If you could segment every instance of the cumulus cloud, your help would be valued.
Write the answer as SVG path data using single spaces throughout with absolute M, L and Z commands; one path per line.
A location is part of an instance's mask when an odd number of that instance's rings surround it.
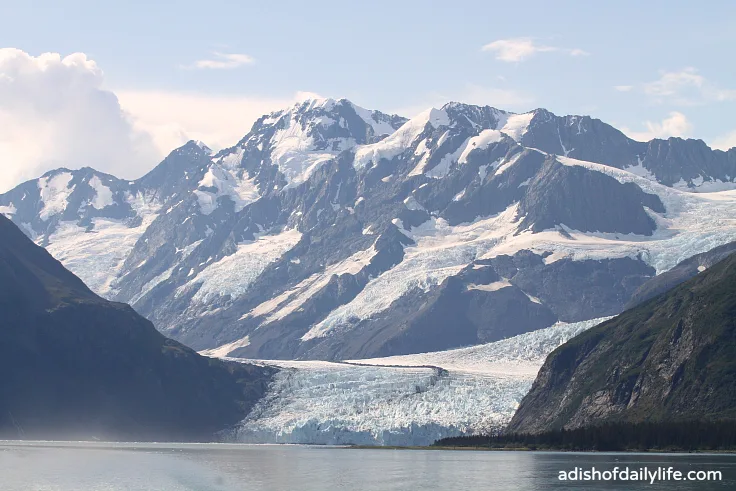
M 150 136 L 145 132 L 137 130 L 122 110 L 115 94 L 102 88 L 103 74 L 94 61 L 88 59 L 85 54 L 76 53 L 62 58 L 58 53 L 46 53 L 34 57 L 18 49 L 0 48 L 0 128 L 0 160 L 2 167 L 0 174 L 0 189 L 5 190 L 25 179 L 36 177 L 47 170 L 61 166 L 73 168 L 88 166 L 126 178 L 136 177 L 152 167 L 161 155 Z
M 48 170 L 64 166 L 73 169 L 87 166 L 127 179 L 134 179 L 149 171 L 172 150 L 192 139 L 201 140 L 214 149 L 232 146 L 242 138 L 260 116 L 319 95 L 311 92 L 299 92 L 287 97 L 227 96 L 180 92 L 105 89 L 103 71 L 83 53 L 77 53 L 64 57 L 54 52 L 33 56 L 17 49 L 0 49 L 0 166 L 0 193 L 25 180 L 35 178 Z
M 199 60 L 196 61 L 192 64 L 182 68 L 205 69 L 231 69 L 254 63 L 255 59 L 250 55 L 239 53 L 232 53 L 212 52 L 212 58 Z
M 590 53 L 578 48 L 570 49 L 536 44 L 532 38 L 516 38 L 512 39 L 503 39 L 497 40 L 483 46 L 482 51 L 494 52 L 496 60 L 507 62 L 520 62 L 532 56 L 537 53 L 552 52 L 562 52 L 572 56 L 586 56 Z
M 736 101 L 736 90 L 723 89 L 710 82 L 693 67 L 688 67 L 678 71 L 670 72 L 664 71 L 660 72 L 660 78 L 656 80 L 643 85 L 643 91 L 657 103 L 673 103 L 683 105 L 696 105 L 711 102 Z
M 638 141 L 648 141 L 655 138 L 686 137 L 692 135 L 693 125 L 684 114 L 674 111 L 660 122 L 655 122 L 647 121 L 643 124 L 647 127 L 645 131 L 635 131 L 625 126 L 620 129 L 631 138 Z
M 614 86 L 614 90 L 621 92 L 628 92 L 632 90 L 634 86 L 630 85 L 617 85 L 619 86 Z
M 160 151 L 166 153 L 190 140 L 200 140 L 216 151 L 236 144 L 250 129 L 255 120 L 264 115 L 310 98 L 320 98 L 318 94 L 311 92 L 298 92 L 291 97 L 277 98 L 241 96 L 221 96 L 190 92 L 150 91 L 132 90 L 116 90 L 121 106 L 130 116 L 135 128 L 150 135 Z

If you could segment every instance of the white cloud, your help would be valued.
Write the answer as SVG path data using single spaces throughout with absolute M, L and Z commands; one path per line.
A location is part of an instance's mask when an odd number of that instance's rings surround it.
M 584 50 L 577 48 L 573 48 L 575 49 L 563 50 L 567 52 L 568 52 L 569 55 L 574 56 L 588 56 L 591 54 L 590 53 Z
M 489 51 L 495 53 L 495 59 L 507 62 L 519 62 L 528 58 L 537 53 L 550 52 L 563 52 L 571 56 L 586 56 L 590 53 L 578 48 L 570 49 L 535 44 L 534 40 L 530 38 L 499 39 L 481 47 L 482 51 Z
M 717 149 L 726 150 L 736 147 L 736 129 L 727 134 L 715 139 L 712 143 L 712 147 Z
M 248 54 L 232 53 L 212 52 L 213 58 L 209 59 L 197 60 L 192 64 L 182 68 L 208 69 L 233 69 L 245 65 L 254 63 L 255 59 Z
M 644 92 L 649 95 L 657 97 L 670 97 L 680 95 L 684 90 L 692 88 L 701 89 L 705 83 L 705 78 L 698 74 L 695 68 L 690 67 L 677 72 L 661 72 L 661 77 L 657 80 L 644 85 Z
M 117 94 L 123 109 L 128 113 L 136 128 L 152 136 L 156 146 L 163 155 L 192 139 L 200 140 L 216 150 L 234 145 L 249 131 L 254 121 L 263 115 L 282 108 L 313 95 L 308 93 L 298 93 L 292 98 L 270 98 L 239 96 L 223 96 L 195 93 L 159 91 L 117 90 Z
M 736 100 L 736 90 L 722 89 L 711 83 L 699 73 L 697 69 L 692 67 L 688 67 L 679 71 L 671 72 L 660 72 L 660 79 L 642 85 L 644 93 L 652 97 L 655 102 L 662 103 L 668 102 L 683 105 L 696 105 L 711 102 L 719 102 Z
M 76 168 L 88 166 L 126 178 L 137 177 L 156 163 L 161 155 L 149 135 L 135 128 L 121 109 L 115 94 L 102 88 L 103 74 L 97 65 L 84 54 L 76 53 L 62 58 L 58 53 L 47 53 L 34 57 L 18 49 L 0 48 L 0 161 L 2 168 L 0 175 L 0 190 L 5 190 L 23 180 L 36 177 L 47 170 L 61 166 Z
M 655 122 L 647 121 L 644 123 L 647 129 L 644 131 L 636 131 L 632 130 L 627 127 L 621 127 L 621 131 L 633 139 L 639 141 L 648 141 L 655 138 L 660 138 L 665 139 L 671 137 L 686 137 L 692 135 L 693 126 L 684 114 L 674 111 L 660 122 Z
M 260 116 L 319 95 L 311 92 L 301 92 L 285 97 L 231 96 L 179 92 L 128 90 L 115 91 L 104 89 L 104 76 L 98 65 L 80 52 L 63 58 L 59 54 L 47 53 L 34 57 L 20 50 L 8 48 L 0 51 L 0 193 L 27 179 L 35 178 L 48 170 L 62 166 L 74 169 L 87 166 L 127 179 L 137 178 L 154 167 L 170 151 L 192 139 L 202 140 L 215 150 L 233 145 L 245 135 Z
M 617 85 L 619 86 L 614 86 L 614 90 L 621 92 L 628 92 L 632 90 L 634 86 L 630 85 Z

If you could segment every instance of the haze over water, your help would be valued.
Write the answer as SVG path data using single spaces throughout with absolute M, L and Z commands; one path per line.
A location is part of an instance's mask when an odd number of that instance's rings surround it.
M 279 491 L 289 490 L 310 491 L 342 490 L 361 491 L 402 491 L 464 489 L 489 489 L 509 491 L 532 491 L 577 489 L 596 490 L 659 490 L 723 490 L 736 488 L 736 455 L 594 454 L 510 452 L 360 449 L 297 446 L 192 444 L 23 443 L 3 441 L 0 445 L 0 478 L 3 491 Z M 678 470 L 721 470 L 725 479 L 721 482 L 665 482 L 652 485 L 645 483 L 562 483 L 557 478 L 559 471 L 579 467 L 606 470 L 627 465 L 633 468 L 671 466 Z

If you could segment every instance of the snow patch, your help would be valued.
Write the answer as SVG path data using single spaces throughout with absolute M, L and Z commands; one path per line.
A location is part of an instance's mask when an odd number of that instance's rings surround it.
M 12 218 L 12 217 L 17 211 L 17 210 L 13 203 L 9 203 L 11 204 L 4 206 L 0 206 L 0 213 L 4 215 L 8 218 Z
M 200 351 L 199 354 L 203 356 L 218 358 L 222 358 L 227 356 L 233 351 L 240 348 L 246 347 L 250 345 L 250 340 L 248 335 L 242 338 L 237 340 L 209 350 Z
M 380 119 L 380 114 L 375 111 L 372 111 L 361 107 L 351 103 L 351 106 L 359 117 L 372 128 L 375 136 L 390 135 L 396 130 L 389 124 L 388 121 Z
M 494 292 L 505 288 L 513 286 L 507 279 L 502 279 L 501 281 L 497 281 L 489 284 L 467 284 L 467 290 L 478 290 L 490 292 Z
M 409 210 L 416 211 L 425 211 L 425 208 L 417 201 L 413 195 L 408 197 L 403 201 L 405 205 Z
M 113 198 L 113 194 L 109 187 L 105 186 L 101 181 L 98 176 L 95 175 L 89 180 L 89 184 L 95 192 L 95 196 L 91 203 L 94 208 L 100 210 L 106 207 L 114 204 Z
M 516 141 L 517 143 L 520 142 L 525 133 L 527 132 L 530 124 L 534 116 L 534 112 L 529 112 L 529 113 L 510 115 L 506 120 L 504 125 L 500 130 L 501 132 L 506 134 Z
M 240 212 L 244 207 L 260 198 L 258 188 L 253 179 L 248 177 L 244 170 L 239 171 L 245 176 L 241 177 L 227 169 L 226 165 L 212 164 L 198 185 L 200 189 L 195 190 L 194 193 L 197 197 L 202 214 L 209 215 L 218 207 L 218 197 L 227 196 L 234 204 L 236 212 Z M 209 189 L 215 188 L 214 192 Z
M 462 147 L 463 149 L 459 156 L 458 161 L 459 164 L 467 163 L 467 159 L 472 152 L 476 150 L 482 150 L 488 148 L 491 144 L 500 142 L 503 138 L 503 136 L 500 131 L 487 129 L 482 131 L 476 136 L 469 138 Z
M 74 188 L 68 188 L 73 177 L 71 173 L 67 172 L 62 172 L 51 177 L 43 177 L 38 180 L 38 187 L 40 191 L 40 196 L 43 206 L 39 214 L 41 220 L 46 221 L 51 217 L 64 211 L 68 203 L 68 199 Z

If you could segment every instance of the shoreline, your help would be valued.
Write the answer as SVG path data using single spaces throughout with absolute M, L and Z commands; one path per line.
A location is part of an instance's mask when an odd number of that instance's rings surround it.
M 193 449 L 207 447 L 213 450 L 233 450 L 249 447 L 308 447 L 316 449 L 375 450 L 436 451 L 505 452 L 611 454 L 688 455 L 694 454 L 703 455 L 736 455 L 736 450 L 677 450 L 655 449 L 643 450 L 639 449 L 621 450 L 578 450 L 547 448 L 468 446 L 440 446 L 352 445 L 348 444 L 340 445 L 315 444 L 259 443 L 217 442 L 139 442 L 124 441 L 118 442 L 113 441 L 55 440 L 0 440 L 0 448 L 21 448 L 25 447 L 46 448 L 114 449 L 119 450 L 140 450 L 160 448 L 180 449 L 189 447 Z
M 512 447 L 492 447 L 470 446 L 381 446 L 359 445 L 349 445 L 341 448 L 357 450 L 375 449 L 382 450 L 428 450 L 459 451 L 515 452 L 585 453 L 598 454 L 649 454 L 653 455 L 660 454 L 676 454 L 680 455 L 697 454 L 705 455 L 709 454 L 718 455 L 736 455 L 736 449 L 732 450 L 667 450 L 657 449 L 643 450 L 639 449 L 621 450 L 577 450 L 546 448 Z

